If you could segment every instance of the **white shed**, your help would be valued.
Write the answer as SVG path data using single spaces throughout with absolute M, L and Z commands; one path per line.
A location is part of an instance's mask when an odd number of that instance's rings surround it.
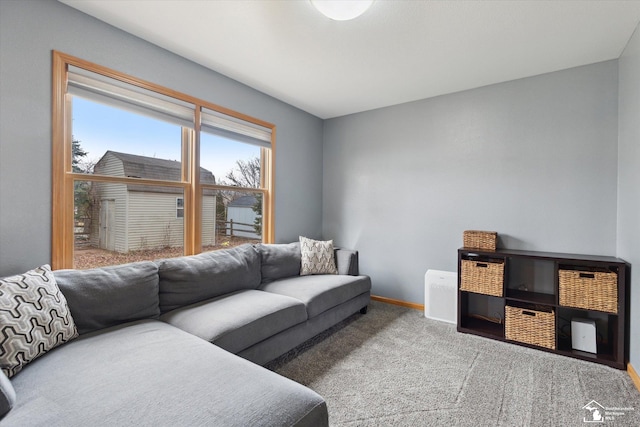
M 256 239 L 261 239 L 261 235 L 257 234 L 254 226 L 257 215 L 253 208 L 258 202 L 257 198 L 252 195 L 238 197 L 227 204 L 227 230 L 226 234 L 241 237 Z
M 181 188 L 163 187 L 147 185 L 94 182 L 95 190 L 94 218 L 98 218 L 98 225 L 91 227 L 90 239 L 92 246 L 123 253 L 138 250 L 184 246 L 184 196 Z M 108 151 L 93 168 L 96 174 L 150 179 L 179 180 L 181 175 L 181 162 Z M 215 193 L 211 190 L 204 190 L 203 199 L 203 245 L 215 245 Z M 200 175 L 201 182 L 215 185 L 215 179 L 211 171 L 201 168 Z

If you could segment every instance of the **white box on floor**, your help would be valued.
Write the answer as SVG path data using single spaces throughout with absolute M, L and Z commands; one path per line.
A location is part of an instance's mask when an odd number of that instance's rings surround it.
M 457 324 L 457 273 L 437 270 L 428 270 L 425 275 L 425 295 L 424 314 L 426 318 Z
M 571 321 L 571 327 L 572 349 L 597 354 L 596 333 L 596 324 L 594 320 L 577 318 L 573 318 Z

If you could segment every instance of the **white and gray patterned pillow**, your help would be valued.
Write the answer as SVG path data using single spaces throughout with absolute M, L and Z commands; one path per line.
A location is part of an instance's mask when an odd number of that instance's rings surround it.
M 334 255 L 333 240 L 325 241 L 318 241 L 304 237 L 299 236 L 301 253 L 301 268 L 300 275 L 329 274 L 337 274 L 337 269 L 335 263 Z
M 10 378 L 19 372 L 26 364 L 59 345 L 78 336 L 75 324 L 68 308 L 66 300 L 57 285 L 49 264 L 21 274 L 0 279 L 0 368 Z

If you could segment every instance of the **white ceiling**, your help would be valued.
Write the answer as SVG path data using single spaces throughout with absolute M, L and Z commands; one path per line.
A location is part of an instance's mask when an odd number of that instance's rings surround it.
M 239 0 L 59 0 L 64 3 L 184 57 L 322 118 L 329 118 L 612 59 L 618 58 L 640 20 L 640 1 L 433 1 L 377 0 L 363 16 L 351 21 L 333 21 L 319 14 L 308 1 Z

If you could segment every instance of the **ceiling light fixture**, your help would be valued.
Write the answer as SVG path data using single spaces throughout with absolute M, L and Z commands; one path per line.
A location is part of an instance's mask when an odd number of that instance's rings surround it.
M 311 4 L 324 15 L 331 19 L 341 21 L 353 19 L 361 15 L 370 7 L 374 0 L 310 0 Z

